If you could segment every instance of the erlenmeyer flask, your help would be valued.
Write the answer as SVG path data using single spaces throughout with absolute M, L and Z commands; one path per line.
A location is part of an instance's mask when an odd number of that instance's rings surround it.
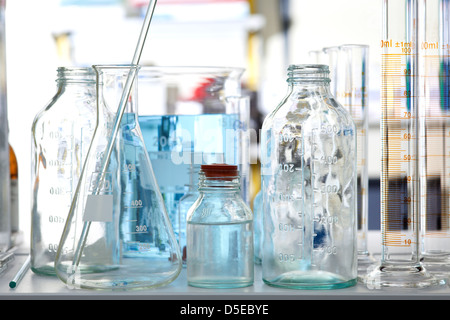
M 70 287 L 97 289 L 137 289 L 154 287 L 168 284 L 176 278 L 181 270 L 182 264 L 179 246 L 175 237 L 163 202 L 144 143 L 138 122 L 136 99 L 138 65 L 111 66 L 94 66 L 97 76 L 97 89 L 98 121 L 83 170 L 67 219 L 56 257 L 55 267 L 58 277 Z M 111 148 L 107 147 L 112 135 L 117 110 L 127 79 L 135 79 L 127 103 L 114 143 Z

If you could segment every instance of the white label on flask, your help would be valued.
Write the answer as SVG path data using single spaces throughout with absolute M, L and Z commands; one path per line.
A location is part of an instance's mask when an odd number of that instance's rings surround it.
M 113 195 L 88 195 L 83 217 L 83 221 L 112 222 L 113 202 Z

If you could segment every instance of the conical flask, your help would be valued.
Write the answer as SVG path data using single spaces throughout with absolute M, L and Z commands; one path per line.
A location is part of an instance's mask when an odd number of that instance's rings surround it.
M 149 288 L 168 284 L 176 278 L 182 269 L 180 249 L 170 223 L 162 197 L 157 184 L 139 126 L 136 99 L 138 65 L 104 65 L 94 66 L 97 76 L 97 91 L 98 121 L 62 236 L 55 261 L 55 269 L 58 277 L 70 287 L 94 289 L 138 289 Z M 116 117 L 122 96 L 130 79 L 134 79 L 118 130 L 114 132 Z M 114 140 L 110 138 L 116 133 Z

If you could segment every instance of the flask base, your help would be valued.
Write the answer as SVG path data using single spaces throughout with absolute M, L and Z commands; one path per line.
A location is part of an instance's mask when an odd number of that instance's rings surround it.
M 364 282 L 368 289 L 373 289 L 396 288 L 400 289 L 405 288 L 413 288 L 424 289 L 428 288 L 433 289 L 442 286 L 446 286 L 446 280 L 432 275 L 420 264 L 412 265 L 391 265 L 381 263 L 383 264 L 370 267 L 366 276 Z

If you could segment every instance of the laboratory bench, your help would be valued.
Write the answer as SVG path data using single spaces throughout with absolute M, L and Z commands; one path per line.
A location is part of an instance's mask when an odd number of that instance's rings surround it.
M 261 266 L 255 265 L 255 278 L 254 285 L 249 287 L 236 289 L 206 289 L 187 286 L 186 269 L 182 270 L 179 276 L 171 283 L 165 286 L 153 289 L 126 291 L 112 291 L 80 289 L 72 289 L 66 286 L 62 281 L 55 277 L 35 275 L 30 269 L 15 289 L 10 289 L 9 284 L 25 261 L 28 255 L 28 250 L 20 248 L 16 251 L 15 260 L 11 262 L 7 270 L 0 275 L 0 300 L 24 300 L 43 299 L 74 300 L 78 299 L 101 300 L 192 300 L 291 300 L 402 300 L 450 300 L 450 286 L 444 286 L 438 289 L 392 289 L 370 290 L 363 284 L 359 283 L 355 286 L 343 289 L 323 290 L 297 290 L 271 287 L 263 282 L 261 278 Z M 380 240 L 377 232 L 369 231 L 368 243 L 372 243 L 369 250 Z

